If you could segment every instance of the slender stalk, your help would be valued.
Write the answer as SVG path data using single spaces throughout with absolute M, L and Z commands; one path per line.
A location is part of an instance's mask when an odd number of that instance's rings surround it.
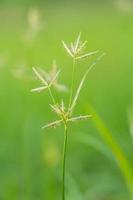
M 62 200 L 65 200 L 65 175 L 66 161 L 67 146 L 68 135 L 67 134 L 67 128 L 68 130 L 67 125 L 64 126 L 65 128 L 64 142 L 63 153 L 63 163 L 62 178 Z
M 71 86 L 70 93 L 69 104 L 69 108 L 70 108 L 72 100 L 73 95 L 74 81 L 75 67 L 75 56 L 73 59 L 72 75 Z
M 48 85 L 48 90 L 51 98 L 54 105 L 56 104 L 55 99 L 53 95 L 50 87 Z
M 54 97 L 55 95 L 56 103 L 59 104 L 60 104 L 60 99 L 58 94 L 56 90 L 54 90 L 53 95 Z

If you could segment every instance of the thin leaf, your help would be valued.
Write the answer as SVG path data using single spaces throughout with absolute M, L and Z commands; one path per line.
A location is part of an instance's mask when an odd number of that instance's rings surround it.
M 93 116 L 93 120 L 101 136 L 112 152 L 114 157 L 115 158 L 122 173 L 125 178 L 126 183 L 130 194 L 130 198 L 133 199 L 133 181 L 132 166 L 129 161 L 126 157 L 125 154 L 119 144 L 118 144 L 113 136 L 113 135 L 108 129 L 101 118 L 90 104 L 87 104 L 86 108 L 89 113 L 90 113 L 90 111 Z
M 96 60 L 96 62 L 95 60 L 87 70 L 82 78 L 81 82 L 80 83 L 74 98 L 72 104 L 70 108 L 70 113 L 74 111 L 73 110 L 75 106 L 79 96 L 81 90 L 84 83 L 86 79 L 88 74 L 91 70 L 97 63 L 105 54 L 103 54 L 99 56 Z

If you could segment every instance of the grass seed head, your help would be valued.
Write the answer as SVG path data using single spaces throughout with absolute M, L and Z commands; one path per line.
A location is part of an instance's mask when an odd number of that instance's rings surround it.
M 59 90 L 59 88 L 63 90 L 65 87 L 64 85 L 60 84 L 58 80 L 60 72 L 58 69 L 55 60 L 53 63 L 52 68 L 49 72 L 49 73 L 44 70 L 40 68 L 39 69 L 33 68 L 33 70 L 36 76 L 40 81 L 42 85 L 30 91 L 35 92 L 40 92 L 46 89 L 48 89 L 49 93 L 52 98 L 52 102 L 54 103 L 49 105 L 52 109 L 60 119 L 53 122 L 49 123 L 42 127 L 43 128 L 55 128 L 63 123 L 66 127 L 68 123 L 72 123 L 78 121 L 86 120 L 90 118 L 92 116 L 90 115 L 85 115 L 73 116 L 73 113 L 79 97 L 81 90 L 89 72 L 103 56 L 104 54 L 100 56 L 89 66 L 81 79 L 74 96 L 70 104 L 66 107 L 65 108 L 64 102 L 65 101 L 61 100 L 61 103 L 56 103 L 54 96 L 52 92 L 51 87 L 52 85 L 55 89 Z M 83 47 L 84 48 L 85 48 L 87 41 L 81 42 L 81 33 L 80 33 L 77 38 L 74 42 L 70 44 L 70 48 L 67 46 L 65 42 L 63 42 L 63 45 L 69 55 L 73 57 L 75 59 L 81 59 L 93 55 L 97 53 L 97 51 L 84 54 L 82 54 Z
M 87 53 L 83 54 L 85 53 L 82 53 L 84 48 L 86 47 L 87 41 L 82 42 L 81 39 L 81 34 L 80 32 L 76 40 L 75 41 L 70 43 L 70 45 L 67 45 L 63 40 L 62 42 L 63 46 L 68 54 L 73 58 L 76 59 L 81 59 L 86 58 L 97 53 L 97 51 Z
M 44 70 L 40 68 L 38 69 L 34 68 L 34 67 L 32 68 L 34 73 L 35 73 L 36 77 L 40 80 L 42 85 L 38 87 L 31 90 L 33 92 L 40 92 L 47 89 L 52 86 L 59 91 L 67 92 L 65 91 L 67 91 L 67 87 L 64 85 L 59 83 L 58 79 L 60 72 L 60 70 L 58 70 L 56 65 L 55 64 L 54 62 L 51 70 L 48 74 L 45 70 Z

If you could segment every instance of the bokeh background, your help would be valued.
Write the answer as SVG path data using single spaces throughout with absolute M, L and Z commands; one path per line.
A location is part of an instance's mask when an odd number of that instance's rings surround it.
M 60 81 L 70 86 L 70 80 L 72 68 L 72 61 L 63 48 L 61 41 L 64 40 L 67 42 L 73 41 L 77 36 L 79 32 L 82 32 L 82 39 L 88 40 L 87 51 L 99 50 L 100 54 L 105 51 L 106 55 L 89 74 L 87 81 L 82 91 L 77 107 L 76 113 L 81 114 L 89 112 L 88 107 L 90 103 L 103 121 L 104 125 L 108 127 L 117 144 L 119 144 L 133 171 L 133 116 L 132 112 L 133 98 L 133 0 L 93 0 L 65 1 L 57 0 L 45 1 L 26 0 L 20 1 L 1 0 L 0 3 L 0 200 L 57 200 L 61 199 L 61 183 L 63 135 L 63 126 L 56 129 L 42 130 L 41 126 L 57 118 L 49 107 L 50 100 L 48 94 L 44 92 L 37 94 L 30 93 L 32 86 L 38 86 L 38 81 L 36 80 L 32 71 L 32 66 L 41 67 L 49 71 L 54 59 L 62 70 Z M 83 121 L 75 124 L 70 127 L 69 134 L 66 177 L 67 200 L 129 200 L 130 196 L 125 179 L 115 158 L 110 147 L 101 136 L 92 117 L 89 121 Z M 76 69 L 76 84 L 78 83 L 85 69 L 96 58 L 93 57 L 78 63 Z M 59 95 L 67 102 L 68 94 Z

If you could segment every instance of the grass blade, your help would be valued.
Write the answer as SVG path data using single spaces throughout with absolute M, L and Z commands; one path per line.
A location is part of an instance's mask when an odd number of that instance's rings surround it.
M 72 102 L 72 104 L 70 108 L 70 113 L 72 113 L 74 108 L 76 105 L 80 92 L 86 79 L 88 74 L 91 70 L 97 63 L 105 54 L 103 54 L 99 56 L 96 60 L 96 62 L 95 60 L 87 70 L 82 78 L 78 88 L 76 92 L 75 96 Z
M 93 121 L 95 124 L 101 136 L 112 152 L 116 160 L 126 182 L 128 190 L 130 194 L 130 199 L 133 200 L 133 175 L 132 168 L 129 163 L 123 151 L 112 135 L 112 134 L 107 128 L 102 120 L 98 115 L 94 109 L 90 104 L 87 104 L 86 108 L 87 112 L 91 113 L 93 117 Z

